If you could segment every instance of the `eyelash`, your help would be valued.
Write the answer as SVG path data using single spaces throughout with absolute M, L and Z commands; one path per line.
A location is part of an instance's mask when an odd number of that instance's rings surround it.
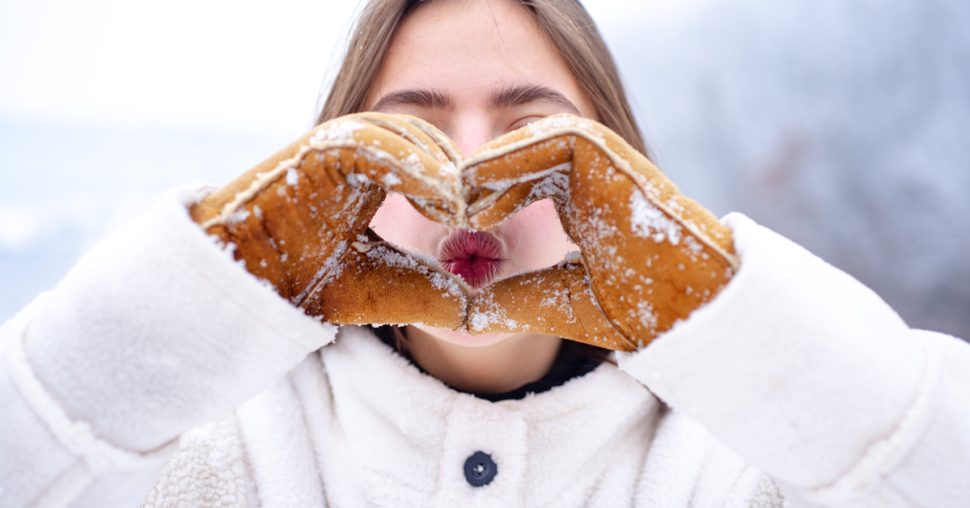
M 541 115 L 532 115 L 523 117 L 510 124 L 507 130 L 510 131 L 515 130 L 536 121 L 541 119 L 545 117 Z

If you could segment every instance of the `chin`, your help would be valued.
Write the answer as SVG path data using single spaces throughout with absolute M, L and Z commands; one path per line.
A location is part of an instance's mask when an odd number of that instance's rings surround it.
M 445 328 L 422 326 L 417 326 L 420 330 L 436 339 L 460 346 L 473 347 L 488 347 L 520 334 L 516 333 L 491 333 L 473 334 L 466 332 L 453 330 Z

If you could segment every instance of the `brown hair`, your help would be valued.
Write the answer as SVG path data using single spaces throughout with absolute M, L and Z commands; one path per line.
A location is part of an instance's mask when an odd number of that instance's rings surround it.
M 583 90 L 591 100 L 601 123 L 620 135 L 638 151 L 647 154 L 646 147 L 634 116 L 612 55 L 589 14 L 578 0 L 518 0 L 532 12 L 538 25 L 550 40 Z M 318 124 L 333 118 L 362 111 L 367 94 L 380 69 L 395 31 L 405 17 L 422 4 L 422 0 L 370 0 L 361 13 L 351 34 L 346 53 L 317 119 Z M 589 345 L 587 355 L 602 362 L 614 363 L 608 350 Z M 393 330 L 395 343 L 399 352 L 406 348 L 406 338 L 400 330 Z
M 645 144 L 631 108 L 613 57 L 590 16 L 578 0 L 518 0 L 532 12 L 538 25 L 548 37 L 585 93 L 590 97 L 601 122 L 622 137 L 638 151 L 647 155 Z M 346 54 L 317 119 L 317 124 L 342 115 L 360 112 L 364 107 L 367 94 L 380 69 L 395 31 L 403 19 L 421 4 L 422 0 L 371 0 L 362 11 L 352 32 Z

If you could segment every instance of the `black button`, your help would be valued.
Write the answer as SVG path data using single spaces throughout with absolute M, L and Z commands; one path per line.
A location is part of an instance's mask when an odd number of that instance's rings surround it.
M 471 486 L 478 487 L 489 484 L 493 480 L 497 473 L 497 465 L 492 459 L 490 455 L 481 451 L 477 451 L 464 462 L 464 471 L 466 479 Z

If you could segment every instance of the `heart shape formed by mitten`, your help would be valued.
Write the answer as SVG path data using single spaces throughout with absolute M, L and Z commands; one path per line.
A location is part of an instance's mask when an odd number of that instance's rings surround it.
M 206 229 L 238 229 L 231 220 L 252 225 L 244 233 L 250 237 L 268 237 L 274 251 L 319 258 L 311 270 L 301 270 L 281 293 L 309 313 L 336 324 L 424 324 L 478 332 L 523 331 L 551 334 L 612 349 L 631 350 L 640 347 L 711 298 L 729 279 L 737 266 L 729 231 L 704 208 L 682 195 L 650 162 L 609 129 L 593 121 L 569 115 L 553 115 L 495 139 L 468 158 L 463 158 L 448 137 L 426 121 L 411 116 L 364 113 L 328 121 L 260 167 L 241 185 L 227 190 L 216 211 L 192 213 Z M 431 259 L 402 250 L 382 240 L 366 227 L 387 192 L 400 192 L 426 217 L 452 227 L 484 230 L 497 225 L 536 200 L 552 198 L 565 231 L 580 248 L 580 255 L 548 268 L 503 279 L 476 291 Z M 302 202 L 322 228 L 294 232 L 302 247 L 288 251 L 271 240 L 288 227 L 280 220 L 267 225 L 265 210 L 281 203 L 281 217 Z M 279 290 L 281 278 L 266 266 L 267 252 L 242 256 L 251 272 L 274 282 Z M 321 187 L 340 200 L 318 198 Z M 307 213 L 304 209 L 295 222 L 303 227 Z

